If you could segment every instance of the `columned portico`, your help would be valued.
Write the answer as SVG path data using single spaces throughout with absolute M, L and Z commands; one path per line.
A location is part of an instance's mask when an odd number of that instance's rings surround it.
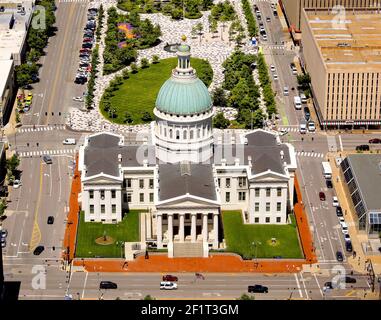
M 184 213 L 180 213 L 179 216 L 179 240 L 180 242 L 184 242 L 184 219 L 185 215 Z
M 213 246 L 216 250 L 218 247 L 218 214 L 214 214 L 213 217 L 213 231 L 214 237 Z
M 208 241 L 208 214 L 206 213 L 204 213 L 203 216 L 202 232 L 203 240 L 204 242 Z
M 158 248 L 161 248 L 162 246 L 162 216 L 163 215 L 159 214 L 157 216 L 157 223 L 156 227 L 157 231 L 157 244 Z
M 192 242 L 196 242 L 196 214 L 192 214 L 191 217 L 191 240 Z
M 173 216 L 174 215 L 170 214 L 168 216 L 168 241 L 171 242 L 173 241 Z

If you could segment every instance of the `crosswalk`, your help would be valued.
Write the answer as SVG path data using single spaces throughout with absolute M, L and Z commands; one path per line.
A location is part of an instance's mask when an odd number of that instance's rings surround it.
M 274 50 L 285 50 L 285 46 L 283 45 L 269 45 L 267 46 L 266 47 L 266 48 Z
M 37 126 L 33 127 L 19 128 L 18 131 L 19 133 L 32 132 L 44 131 L 61 130 L 65 130 L 67 126 L 63 125 L 50 125 L 48 126 Z
M 296 154 L 296 156 L 301 157 L 306 157 L 319 158 L 323 158 L 324 156 L 324 154 L 322 153 L 313 152 L 301 151 L 297 151 Z
M 54 150 L 48 150 L 36 151 L 20 152 L 18 153 L 19 157 L 25 158 L 26 157 L 36 157 L 45 155 L 49 155 L 52 156 L 57 155 L 74 154 L 76 151 L 76 149 L 58 149 Z
M 281 127 L 277 130 L 279 131 L 284 130 L 288 132 L 299 132 L 299 127 Z

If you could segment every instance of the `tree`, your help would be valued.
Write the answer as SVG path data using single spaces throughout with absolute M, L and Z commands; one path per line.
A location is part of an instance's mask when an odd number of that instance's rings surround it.
M 134 63 L 132 63 L 130 67 L 131 67 L 131 72 L 134 74 L 138 72 L 138 68 L 136 64 Z
M 142 121 L 147 122 L 152 121 L 152 117 L 150 113 L 146 111 L 145 111 L 142 116 L 142 118 L 141 116 Z
M 16 154 L 12 154 L 14 155 L 10 158 L 6 160 L 6 167 L 8 171 L 12 173 L 12 175 L 13 175 L 20 163 L 20 159 L 19 158 Z
M 201 44 L 201 39 L 203 28 L 203 24 L 200 22 L 195 25 L 197 26 L 195 26 L 200 38 L 200 42 Z
M 227 100 L 225 92 L 220 86 L 219 88 L 217 88 L 213 91 L 212 96 L 213 104 L 214 106 L 225 107 L 227 106 Z
M 137 9 L 133 9 L 130 13 L 128 19 L 129 17 L 129 22 L 134 26 L 136 27 L 139 26 L 140 22 L 140 18 L 139 13 Z
M 155 298 L 154 297 L 150 295 L 146 295 L 143 299 L 144 300 L 155 300 Z
M 308 89 L 310 85 L 311 81 L 311 77 L 310 77 L 309 73 L 305 73 L 307 74 L 298 75 L 297 77 L 298 85 L 304 90 Z
M 129 78 L 129 70 L 128 69 L 124 69 L 122 72 L 122 76 L 124 80 L 125 78 L 125 80 Z M 105 94 L 106 96 L 106 93 Z
M 230 121 L 223 116 L 225 115 L 221 112 L 219 112 L 213 119 L 213 126 L 216 128 L 221 129 L 225 129 L 229 127 L 230 123 Z
M 246 294 L 242 294 L 239 298 L 236 299 L 239 300 L 255 300 L 255 297 L 250 295 L 248 295 L 245 293 Z
M 126 111 L 124 114 L 124 120 L 123 118 L 124 123 L 128 123 L 129 124 L 133 122 L 133 121 L 132 117 L 130 113 Z
M 6 199 L 1 199 L 0 202 L 0 217 L 2 217 L 4 215 L 5 211 L 6 207 L 7 209 L 7 204 L 5 200 Z
M 142 58 L 141 61 L 141 68 L 144 68 L 142 69 L 149 67 L 149 62 L 147 58 Z
M 172 19 L 177 20 L 181 20 L 179 19 L 183 18 L 183 10 L 179 8 L 173 8 L 171 14 Z
M 152 63 L 155 64 L 159 63 L 159 57 L 157 55 L 153 55 L 152 58 Z
M 211 23 L 211 25 L 210 30 L 213 34 L 217 32 L 217 29 L 218 25 L 217 20 L 213 19 Z

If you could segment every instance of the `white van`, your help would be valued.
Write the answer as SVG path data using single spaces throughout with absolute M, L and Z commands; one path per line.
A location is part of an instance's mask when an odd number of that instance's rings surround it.
M 299 96 L 295 96 L 294 99 L 294 103 L 295 109 L 299 110 L 303 109 L 302 108 L 301 98 Z
M 64 140 L 63 139 L 63 144 L 66 145 L 74 145 L 76 144 L 76 140 L 73 138 L 68 138 Z

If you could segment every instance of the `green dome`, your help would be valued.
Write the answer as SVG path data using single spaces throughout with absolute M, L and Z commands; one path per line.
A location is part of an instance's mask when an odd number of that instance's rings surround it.
M 183 44 L 178 47 L 178 51 L 183 52 L 190 52 L 190 46 L 185 44 Z
M 180 80 L 175 78 L 170 78 L 164 83 L 159 92 L 156 102 L 157 109 L 163 112 L 173 114 L 186 115 L 200 113 L 210 110 L 212 102 L 206 86 L 201 80 L 197 78 Z

